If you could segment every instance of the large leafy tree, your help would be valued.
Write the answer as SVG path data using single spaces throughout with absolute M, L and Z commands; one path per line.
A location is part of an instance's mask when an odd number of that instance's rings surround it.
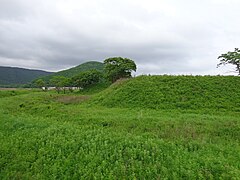
M 117 57 L 112 57 L 114 58 L 109 58 L 105 60 L 104 59 L 105 68 L 104 70 L 107 77 L 107 78 L 113 82 L 121 78 L 127 78 L 131 77 L 131 73 L 137 69 L 135 62 L 132 60 L 127 58 Z
M 55 76 L 51 79 L 50 80 L 50 84 L 54 86 L 55 86 L 57 92 L 59 93 L 61 89 L 62 88 L 65 94 L 65 86 L 68 86 L 70 81 L 69 79 L 63 76 Z
M 45 87 L 46 83 L 43 81 L 45 80 L 39 79 L 35 81 L 34 84 L 36 87 L 40 88 Z
M 102 78 L 102 73 L 96 70 L 88 70 L 90 71 L 85 71 L 80 73 L 72 78 L 72 80 L 71 80 L 74 85 L 80 88 L 86 88 L 92 85 L 99 83 Z
M 224 54 L 223 54 L 217 58 L 220 59 L 220 63 L 216 66 L 218 67 L 222 65 L 231 64 L 236 66 L 236 73 L 237 71 L 239 76 L 240 74 L 240 50 L 237 48 L 234 49 L 236 50 L 232 52 L 228 52 Z

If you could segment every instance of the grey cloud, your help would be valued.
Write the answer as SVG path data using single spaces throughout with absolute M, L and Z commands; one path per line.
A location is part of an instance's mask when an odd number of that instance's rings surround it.
M 48 70 L 57 70 L 74 66 L 89 60 L 97 60 L 102 61 L 106 58 L 114 56 L 121 56 L 131 58 L 138 64 L 138 74 L 152 73 L 159 74 L 165 73 L 180 74 L 216 74 L 224 72 L 216 68 L 217 58 L 219 54 L 232 49 L 238 46 L 240 41 L 238 34 L 240 27 L 236 22 L 236 18 L 240 15 L 239 11 L 236 11 L 240 4 L 238 1 L 230 0 L 232 3 L 223 0 L 219 1 L 213 0 L 195 1 L 185 0 L 180 2 L 175 0 L 166 1 L 148 0 L 134 0 L 130 2 L 126 0 L 118 1 L 102 0 L 104 1 L 71 0 L 67 1 L 61 0 L 44 1 L 36 0 L 32 1 L 28 0 L 2 0 L 0 8 L 0 65 L 18 66 L 30 68 L 36 68 Z
M 27 7 L 27 4 L 23 2 L 25 1 L 19 0 L 20 1 L 12 0 L 1 0 L 0 13 L 0 19 L 17 20 L 19 20 L 19 18 L 26 16 L 28 11 L 26 11 Z

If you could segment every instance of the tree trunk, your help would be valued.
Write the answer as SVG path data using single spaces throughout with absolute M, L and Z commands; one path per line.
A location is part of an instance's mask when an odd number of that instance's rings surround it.
M 240 64 L 237 64 L 237 69 L 239 77 L 240 75 Z

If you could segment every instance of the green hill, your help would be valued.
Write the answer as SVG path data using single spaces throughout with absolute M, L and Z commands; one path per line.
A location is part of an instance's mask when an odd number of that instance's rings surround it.
M 95 61 L 90 61 L 85 63 L 84 63 L 72 68 L 65 70 L 54 73 L 43 78 L 42 79 L 46 81 L 49 81 L 52 77 L 57 76 L 72 77 L 80 73 L 81 72 L 89 70 L 94 69 L 101 71 L 103 71 L 104 65 L 103 63 Z
M 13 67 L 6 67 L 0 66 L 0 86 L 14 86 L 21 85 L 29 83 L 33 80 L 37 78 L 51 74 L 51 72 L 49 72 L 38 70 L 34 70 L 21 68 Z
M 142 76 L 117 82 L 96 96 L 93 100 L 94 103 L 109 107 L 141 108 L 164 109 L 196 109 L 218 109 L 216 110 L 227 109 L 233 111 L 240 111 L 240 77 L 228 76 Z

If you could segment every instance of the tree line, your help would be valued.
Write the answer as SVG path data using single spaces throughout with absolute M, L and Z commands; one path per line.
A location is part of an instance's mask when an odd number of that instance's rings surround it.
M 118 57 L 112 57 L 114 58 L 109 58 L 104 60 L 104 71 L 102 72 L 99 71 L 94 69 L 82 72 L 76 75 L 71 78 L 69 78 L 62 76 L 53 76 L 53 77 L 49 82 L 45 82 L 43 79 L 39 79 L 34 82 L 34 87 L 39 87 L 54 86 L 59 93 L 61 87 L 70 87 L 86 88 L 101 82 L 102 81 L 109 81 L 113 83 L 119 79 L 124 78 L 128 78 L 132 77 L 132 72 L 134 71 L 136 72 L 137 67 L 134 61 L 130 59 L 126 58 Z M 219 67 L 222 65 L 231 64 L 236 66 L 236 70 L 235 70 L 240 76 L 240 50 L 237 48 L 235 48 L 235 51 L 231 52 L 230 51 L 224 54 L 222 54 L 217 58 L 221 60 L 220 61 L 220 63 L 216 66 Z M 65 93 L 65 89 L 63 88 L 64 93 Z M 71 88 L 69 89 L 71 92 Z
M 130 59 L 126 58 L 118 57 L 112 57 L 114 58 L 109 58 L 104 60 L 104 71 L 102 72 L 99 71 L 94 69 L 86 71 L 81 72 L 73 77 L 69 78 L 62 76 L 53 76 L 50 80 L 49 82 L 45 82 L 43 79 L 39 79 L 34 82 L 35 87 L 39 87 L 40 88 L 48 86 L 54 86 L 58 93 L 59 93 L 61 89 L 65 92 L 65 88 L 62 87 L 73 87 L 84 88 L 82 89 L 87 88 L 96 84 L 106 81 L 113 83 L 119 79 L 124 78 L 128 78 L 132 77 L 132 72 L 134 71 L 136 72 L 137 67 L 134 61 Z M 68 88 L 71 92 L 74 89 Z

